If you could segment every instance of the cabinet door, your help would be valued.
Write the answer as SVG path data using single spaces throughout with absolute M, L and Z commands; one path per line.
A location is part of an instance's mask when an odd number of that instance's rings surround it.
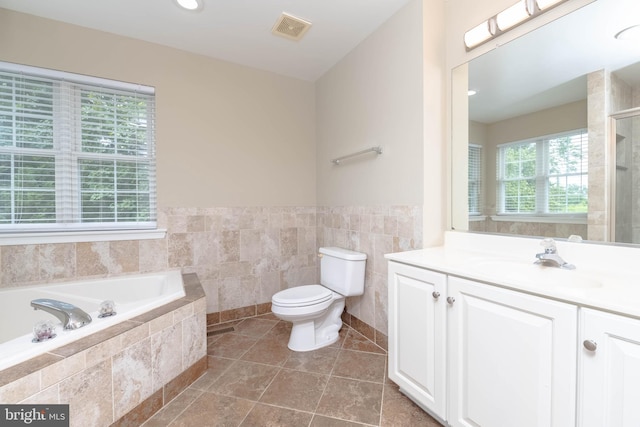
M 578 413 L 579 425 L 586 427 L 640 427 L 640 324 L 639 320 L 588 309 L 581 309 L 580 360 L 579 409 Z
M 577 310 L 574 306 L 518 292 L 454 277 L 448 277 L 448 295 L 455 300 L 448 304 L 450 391 L 450 408 L 448 420 L 451 426 L 498 427 L 564 427 L 575 426 L 576 390 Z
M 389 262 L 389 278 L 388 282 L 389 300 L 389 378 L 399 385 L 402 391 L 422 407 L 441 419 L 445 419 L 446 398 L 445 333 L 446 297 L 445 293 L 446 275 L 393 262 Z

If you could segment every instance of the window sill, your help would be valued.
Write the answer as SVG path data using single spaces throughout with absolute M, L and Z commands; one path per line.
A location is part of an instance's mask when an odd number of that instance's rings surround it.
M 50 232 L 8 233 L 0 233 L 0 246 L 44 244 L 69 243 L 109 241 L 136 240 L 159 239 L 165 238 L 166 234 L 166 229 L 153 229 L 151 230 L 119 230 L 97 231 Z
M 587 215 L 578 217 L 574 216 L 546 216 L 512 215 L 493 215 L 490 217 L 492 221 L 501 222 L 507 221 L 510 222 L 523 222 L 546 223 L 578 224 L 587 224 Z

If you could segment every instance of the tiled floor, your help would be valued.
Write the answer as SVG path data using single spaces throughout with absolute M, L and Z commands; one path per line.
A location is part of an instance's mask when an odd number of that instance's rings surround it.
M 408 426 L 441 427 L 438 423 L 401 394 L 396 386 L 386 378 L 387 357 L 384 351 L 358 333 L 346 326 L 342 328 L 340 340 L 333 346 L 310 352 L 300 353 L 290 351 L 287 346 L 291 323 L 280 321 L 271 315 L 242 320 L 234 325 L 234 331 L 210 336 L 208 342 L 208 372 L 145 423 L 144 427 L 169 426 L 254 426 L 258 427 L 275 426 L 305 427 Z

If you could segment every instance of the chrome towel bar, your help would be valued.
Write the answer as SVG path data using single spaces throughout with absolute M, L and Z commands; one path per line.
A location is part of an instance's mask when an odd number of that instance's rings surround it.
M 375 152 L 379 155 L 382 154 L 382 147 L 380 146 L 375 146 L 364 150 L 358 151 L 358 152 L 343 156 L 331 160 L 332 164 L 338 165 L 344 160 L 352 157 L 364 154 L 371 152 Z

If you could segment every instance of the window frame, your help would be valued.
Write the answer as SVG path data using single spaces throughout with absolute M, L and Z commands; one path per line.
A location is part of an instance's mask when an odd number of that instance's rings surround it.
M 51 116 L 53 132 L 53 145 L 51 150 L 37 150 L 21 147 L 15 145 L 0 147 L 0 151 L 10 155 L 30 153 L 41 154 L 46 151 L 46 156 L 55 157 L 55 222 L 22 224 L 8 223 L 0 225 L 0 245 L 40 242 L 51 243 L 73 241 L 123 240 L 135 235 L 140 239 L 151 238 L 163 238 L 165 230 L 157 229 L 155 122 L 155 91 L 153 87 L 48 69 L 4 62 L 0 62 L 0 71 L 8 73 L 55 81 L 58 89 Z M 148 203 L 149 220 L 119 221 L 116 215 L 113 221 L 86 222 L 79 211 L 81 204 L 80 177 L 78 172 L 81 159 L 96 158 L 94 154 L 83 150 L 80 134 L 81 118 L 81 97 L 81 91 L 105 91 L 114 96 L 120 95 L 137 97 L 141 96 L 147 110 L 145 125 L 145 154 L 124 157 L 116 153 L 97 156 L 104 160 L 116 161 L 126 160 L 142 164 L 148 174 L 148 190 L 143 191 L 145 203 Z M 72 117 L 70 137 L 61 137 L 61 114 L 68 114 Z M 64 95 L 70 98 L 68 111 L 60 111 L 61 100 Z M 67 174 L 64 178 L 64 188 L 60 187 L 62 163 L 66 163 Z M 121 194 L 120 190 L 114 189 L 114 195 Z M 9 191 L 13 192 L 15 188 L 12 183 Z M 62 203 L 63 200 L 72 200 L 72 203 Z
M 582 136 L 587 142 L 586 151 L 588 157 L 588 131 L 585 127 L 573 130 L 512 142 L 497 145 L 496 150 L 496 216 L 507 218 L 555 218 L 559 220 L 565 220 L 576 219 L 583 222 L 587 216 L 587 212 L 549 212 L 549 188 L 548 183 L 551 177 L 565 177 L 581 175 L 585 175 L 588 183 L 588 160 L 581 162 L 585 168 L 584 173 L 563 173 L 551 174 L 548 145 L 550 140 L 566 137 Z M 505 172 L 504 148 L 527 145 L 525 144 L 535 144 L 536 155 L 535 160 L 535 171 L 534 175 L 511 180 L 504 178 Z M 527 179 L 535 181 L 534 212 L 505 212 L 505 183 L 509 181 L 522 181 Z

